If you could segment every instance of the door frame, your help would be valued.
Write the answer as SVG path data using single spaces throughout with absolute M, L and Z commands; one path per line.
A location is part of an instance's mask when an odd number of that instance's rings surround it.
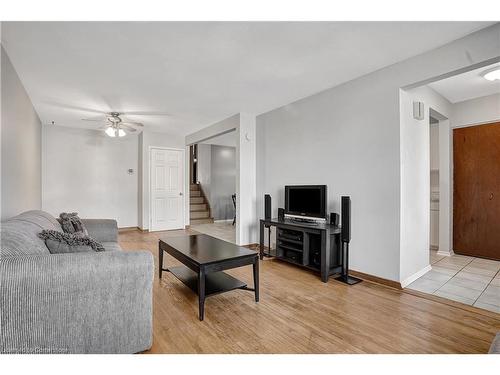
M 152 212 L 152 166 L 153 166 L 152 159 L 152 150 L 155 149 L 175 151 L 181 151 L 182 177 L 181 179 L 182 183 L 182 226 L 179 228 L 169 230 L 185 229 L 186 207 L 186 193 L 185 178 L 186 174 L 185 155 L 185 149 L 179 148 L 168 147 L 158 146 L 151 146 L 151 144 L 148 148 L 148 160 L 149 164 L 148 173 L 148 181 L 149 185 L 148 189 L 149 195 L 148 205 L 149 221 L 149 227 L 148 231 L 151 232 L 158 231 L 156 230 L 152 230 L 152 223 L 153 219 Z

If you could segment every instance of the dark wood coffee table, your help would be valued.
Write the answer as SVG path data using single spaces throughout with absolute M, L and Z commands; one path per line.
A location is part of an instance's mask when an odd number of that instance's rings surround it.
M 259 260 L 258 253 L 243 247 L 203 234 L 197 234 L 163 239 L 159 241 L 159 277 L 162 278 L 162 271 L 169 271 L 199 296 L 199 318 L 201 322 L 204 318 L 204 303 L 206 297 L 236 289 L 243 289 L 255 292 L 255 301 L 259 302 Z M 253 264 L 254 289 L 248 288 L 247 284 L 223 272 L 225 270 L 239 267 Z M 163 268 L 163 257 L 165 251 L 185 265 L 182 266 Z

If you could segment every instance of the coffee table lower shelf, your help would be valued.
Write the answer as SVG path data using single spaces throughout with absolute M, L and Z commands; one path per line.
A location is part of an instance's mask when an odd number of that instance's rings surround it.
M 205 275 L 205 296 L 209 296 L 237 289 L 248 289 L 247 284 L 231 276 L 224 272 L 223 271 L 211 273 Z M 167 271 L 171 272 L 174 276 L 198 295 L 198 274 L 185 266 L 177 266 L 175 267 L 169 267 Z

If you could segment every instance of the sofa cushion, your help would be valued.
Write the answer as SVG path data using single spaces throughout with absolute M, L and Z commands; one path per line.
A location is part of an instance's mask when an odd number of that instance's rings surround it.
M 46 229 L 62 231 L 60 225 L 54 217 L 46 212 L 45 211 L 28 211 L 3 222 L 0 227 L 0 256 L 18 256 L 38 254 L 48 254 L 49 252 L 43 240 L 38 237 L 38 233 Z
M 489 352 L 489 354 L 500 354 L 500 331 L 495 337 L 491 345 Z
M 105 249 L 105 251 L 120 251 L 122 250 L 120 246 L 117 242 L 103 242 L 101 243 Z
M 30 222 L 39 226 L 42 230 L 46 229 L 49 230 L 49 229 L 58 231 L 62 231 L 62 227 L 56 218 L 48 213 L 40 210 L 31 210 L 33 211 L 28 211 L 21 213 L 21 214 L 10 219 L 7 221 L 16 220 L 20 220 Z

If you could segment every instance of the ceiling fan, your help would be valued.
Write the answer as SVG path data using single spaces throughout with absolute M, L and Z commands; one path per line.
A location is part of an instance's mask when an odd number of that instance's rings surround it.
M 110 137 L 123 137 L 131 133 L 139 133 L 144 126 L 142 123 L 123 120 L 122 117 L 125 113 L 113 112 L 109 112 L 97 118 L 91 118 L 81 119 L 84 121 L 100 122 L 103 125 L 98 129 L 104 130 L 106 134 Z

